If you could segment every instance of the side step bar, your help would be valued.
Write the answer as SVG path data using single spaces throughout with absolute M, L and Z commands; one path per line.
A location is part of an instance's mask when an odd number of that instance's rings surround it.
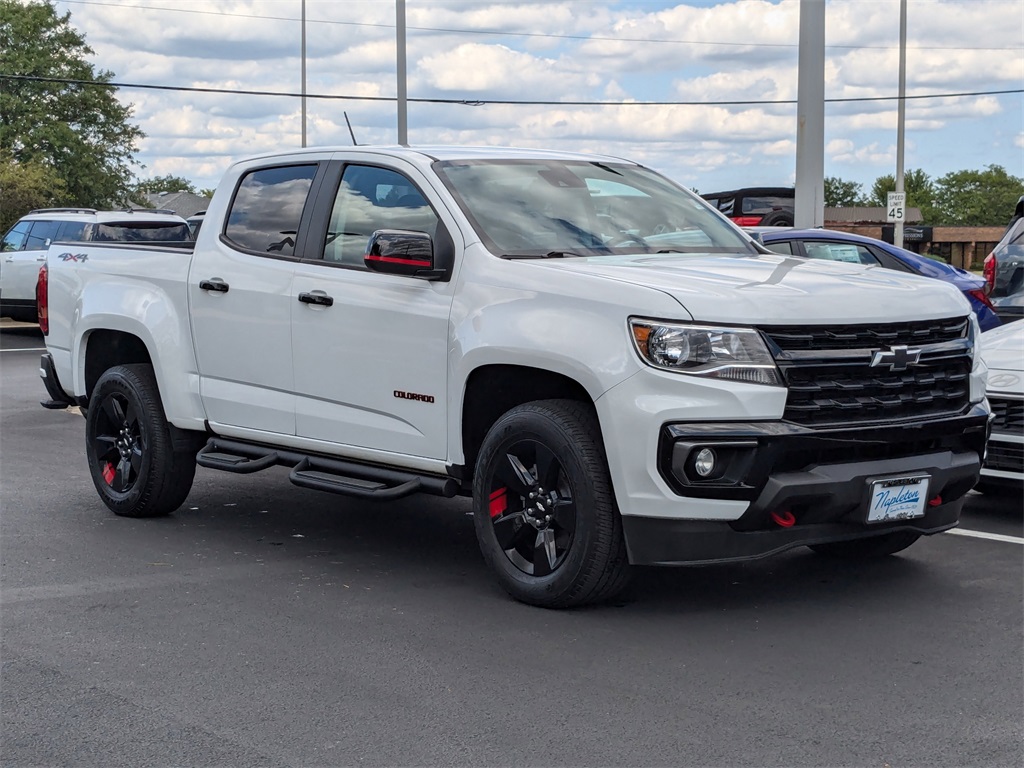
M 452 498 L 459 492 L 459 483 L 454 478 L 420 474 L 320 456 L 212 437 L 198 453 L 196 459 L 198 466 L 241 474 L 252 473 L 275 466 L 291 466 L 290 481 L 298 486 L 361 498 L 385 501 L 399 498 L 420 492 Z

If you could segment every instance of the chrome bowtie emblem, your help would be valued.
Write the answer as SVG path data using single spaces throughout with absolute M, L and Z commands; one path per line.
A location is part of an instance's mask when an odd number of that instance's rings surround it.
M 921 349 L 911 349 L 904 345 L 896 345 L 887 350 L 875 352 L 870 363 L 870 367 L 887 367 L 892 371 L 899 371 L 906 370 L 909 365 L 919 363 Z

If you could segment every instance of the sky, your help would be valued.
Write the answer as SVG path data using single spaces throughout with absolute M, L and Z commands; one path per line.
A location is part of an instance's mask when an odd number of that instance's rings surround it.
M 792 185 L 795 179 L 799 0 L 691 0 L 684 2 L 406 0 L 408 98 L 439 99 L 464 103 L 408 103 L 408 143 L 522 146 L 605 153 L 638 161 L 689 187 L 708 192 L 744 186 Z M 164 86 L 301 93 L 301 0 L 60 0 L 54 4 L 86 38 L 95 68 L 112 72 L 114 82 Z M 830 0 L 826 3 L 825 124 L 825 175 L 862 183 L 866 193 L 877 176 L 895 173 L 899 24 L 897 0 Z M 359 144 L 397 143 L 396 4 L 393 0 L 306 0 L 306 94 L 353 98 L 307 98 L 307 145 L 350 145 L 346 113 Z M 231 162 L 254 154 L 302 146 L 300 98 L 125 88 L 117 96 L 134 107 L 133 119 L 146 134 L 137 155 L 139 179 L 171 174 L 191 180 L 198 189 L 213 188 Z M 1024 90 L 1024 2 L 1020 0 L 908 0 L 907 96 Z M 996 164 L 1024 178 L 1024 93 L 913 99 L 907 101 L 905 167 L 922 169 L 931 176 Z M 891 97 L 881 101 L 827 102 L 862 97 Z M 543 102 L 551 104 L 491 104 L 493 100 Z

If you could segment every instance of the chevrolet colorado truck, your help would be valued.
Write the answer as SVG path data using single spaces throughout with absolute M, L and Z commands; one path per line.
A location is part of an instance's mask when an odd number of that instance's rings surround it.
M 98 495 L 114 513 L 134 517 L 164 516 L 184 503 L 198 466 L 240 474 L 285 465 L 294 484 L 355 497 L 386 500 L 417 493 L 472 496 L 476 535 L 485 561 L 502 587 L 519 601 L 561 608 L 607 599 L 623 588 L 632 564 L 705 564 L 758 558 L 802 545 L 836 558 L 887 556 L 957 524 L 964 497 L 978 479 L 990 415 L 984 392 L 986 369 L 974 346 L 979 329 L 963 296 L 952 285 L 883 269 L 769 253 L 695 195 L 646 167 L 617 158 L 535 150 L 435 147 L 313 148 L 257 157 L 231 165 L 212 200 L 193 250 L 57 242 L 51 247 L 39 281 L 40 320 L 47 339 L 40 370 L 53 408 L 77 403 L 86 414 L 86 456 Z

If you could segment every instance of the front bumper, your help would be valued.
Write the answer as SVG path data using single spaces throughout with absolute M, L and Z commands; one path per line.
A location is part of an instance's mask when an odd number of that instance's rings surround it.
M 795 547 L 863 538 L 896 531 L 911 531 L 926 535 L 939 533 L 956 526 L 965 499 L 960 499 L 929 510 L 925 517 L 910 521 L 867 527 L 862 523 L 848 522 L 821 523 L 758 531 L 737 531 L 728 523 L 712 521 L 694 521 L 657 518 L 623 517 L 623 526 L 630 562 L 635 565 L 701 565 L 752 560 L 773 555 Z
M 965 494 L 978 482 L 988 426 L 988 411 L 979 405 L 960 416 L 881 425 L 817 429 L 781 422 L 668 423 L 662 427 L 657 463 L 662 479 L 681 498 L 713 504 L 724 499 L 745 505 L 744 513 L 729 521 L 689 520 L 623 515 L 623 525 L 630 561 L 635 564 L 710 563 L 761 557 L 796 546 L 870 536 L 895 530 L 911 530 L 924 534 L 936 533 L 956 525 Z M 866 511 L 873 479 L 928 475 L 928 504 L 924 517 L 890 523 L 866 523 Z M 703 447 L 711 447 L 722 459 L 722 467 L 705 479 L 693 472 L 693 458 Z M 792 526 L 785 527 L 777 521 L 780 516 Z

